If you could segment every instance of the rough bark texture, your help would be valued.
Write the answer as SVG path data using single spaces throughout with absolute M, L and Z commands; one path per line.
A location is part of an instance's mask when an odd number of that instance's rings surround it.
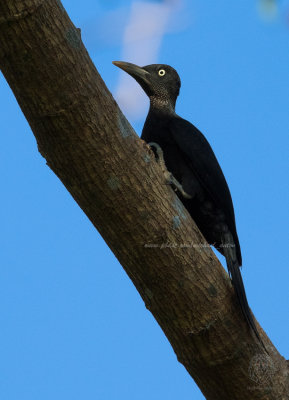
M 103 237 L 124 268 L 170 342 L 179 360 L 198 384 L 207 400 L 221 400 L 261 399 L 272 400 L 289 398 L 287 362 L 279 354 L 264 333 L 260 333 L 271 355 L 266 355 L 249 330 L 240 312 L 228 276 L 210 249 L 190 245 L 204 243 L 202 235 L 170 187 L 164 185 L 160 170 L 147 146 L 136 135 L 120 111 L 95 68 L 81 40 L 80 31 L 73 26 L 60 1 L 20 0 L 0 0 L 0 67 L 33 131 L 41 154 Z

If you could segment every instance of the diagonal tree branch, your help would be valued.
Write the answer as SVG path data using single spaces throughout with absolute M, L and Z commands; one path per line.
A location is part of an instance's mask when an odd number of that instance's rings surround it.
M 284 399 L 289 397 L 287 364 L 262 331 L 261 336 L 269 351 L 270 357 L 264 353 L 247 327 L 239 310 L 228 276 L 209 247 L 199 247 L 204 240 L 198 229 L 171 188 L 163 184 L 161 170 L 148 146 L 138 138 L 122 114 L 95 68 L 81 40 L 80 31 L 74 27 L 59 0 L 44 1 L 36 0 L 2 0 L 0 4 L 0 67 L 33 131 L 41 154 L 103 237 L 124 268 L 170 342 L 179 360 L 195 380 L 208 400 L 274 399 Z

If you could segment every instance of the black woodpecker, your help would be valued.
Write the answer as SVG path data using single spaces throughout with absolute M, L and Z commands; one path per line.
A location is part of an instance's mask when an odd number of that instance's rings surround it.
M 168 65 L 156 64 L 140 67 L 130 63 L 117 61 L 112 63 L 125 71 L 137 81 L 150 99 L 150 108 L 143 129 L 141 138 L 156 148 L 159 156 L 163 157 L 167 169 L 173 176 L 171 182 L 178 190 L 178 195 L 209 244 L 213 245 L 226 259 L 227 267 L 244 317 L 260 342 L 264 346 L 261 340 L 249 307 L 240 270 L 242 263 L 241 251 L 236 228 L 234 210 L 231 195 L 223 172 L 210 145 L 204 136 L 194 125 L 178 116 L 175 111 L 176 100 L 179 94 L 181 83 L 179 76 L 175 69 Z

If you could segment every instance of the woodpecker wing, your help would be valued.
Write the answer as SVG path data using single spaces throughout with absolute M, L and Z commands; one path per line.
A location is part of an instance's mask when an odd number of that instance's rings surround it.
M 240 265 L 242 264 L 240 247 L 236 230 L 235 217 L 231 195 L 225 178 L 221 168 L 210 145 L 202 133 L 191 123 L 179 117 L 174 117 L 170 122 L 169 127 L 172 137 L 181 151 L 185 154 L 190 163 L 192 169 L 203 189 L 208 193 L 212 200 L 225 214 L 227 223 L 235 242 L 237 255 Z

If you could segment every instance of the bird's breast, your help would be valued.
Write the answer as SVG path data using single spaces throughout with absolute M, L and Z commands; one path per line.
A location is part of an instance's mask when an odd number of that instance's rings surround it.
M 172 173 L 177 180 L 181 183 L 183 182 L 185 176 L 188 175 L 189 171 L 190 170 L 190 176 L 192 176 L 192 172 L 189 167 L 189 163 L 186 160 L 187 156 L 183 153 L 175 141 L 170 132 L 167 121 L 158 121 L 150 120 L 145 123 L 141 138 L 148 143 L 153 142 L 157 143 L 162 149 L 167 170 Z

